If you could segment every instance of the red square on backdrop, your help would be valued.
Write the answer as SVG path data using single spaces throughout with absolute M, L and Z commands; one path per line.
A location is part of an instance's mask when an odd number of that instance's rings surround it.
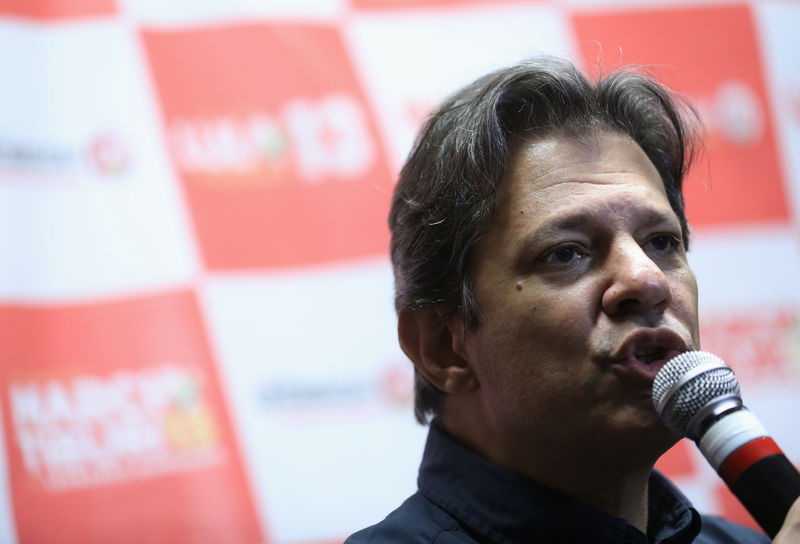
M 206 265 L 213 269 L 253 268 L 314 263 L 387 252 L 388 244 L 386 221 L 392 185 L 387 161 L 373 120 L 337 29 L 322 25 L 293 25 L 261 24 L 166 32 L 148 30 L 142 34 L 160 98 L 168 147 L 185 189 Z
M 115 0 L 0 0 L 0 15 L 4 14 L 41 19 L 55 19 L 73 17 L 101 15 L 116 13 Z
M 618 64 L 640 63 L 649 66 L 661 80 L 685 96 L 698 108 L 707 129 L 705 145 L 709 165 L 699 161 L 686 183 L 685 192 L 689 219 L 695 227 L 756 222 L 784 222 L 789 220 L 784 180 L 779 164 L 773 125 L 766 93 L 760 53 L 751 13 L 746 6 L 722 6 L 686 9 L 646 10 L 574 14 L 573 22 L 586 67 L 597 71 L 598 59 L 608 72 Z
M 208 541 L 234 543 L 263 541 L 216 371 L 213 366 L 195 295 L 187 290 L 119 301 L 55 307 L 0 306 L 0 393 L 12 501 L 19 542 L 195 542 L 199 536 Z

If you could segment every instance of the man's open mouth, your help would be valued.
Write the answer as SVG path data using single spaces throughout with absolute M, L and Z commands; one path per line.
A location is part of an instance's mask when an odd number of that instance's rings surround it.
M 655 346 L 651 347 L 646 347 L 638 348 L 634 353 L 634 357 L 638 360 L 646 364 L 649 364 L 662 359 L 666 355 L 667 349 Z

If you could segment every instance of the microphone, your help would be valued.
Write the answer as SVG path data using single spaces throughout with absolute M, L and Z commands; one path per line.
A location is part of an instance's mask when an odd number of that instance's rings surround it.
M 768 535 L 773 538 L 781 527 L 790 507 L 800 494 L 800 475 L 754 415 L 743 404 L 738 382 L 732 370 L 719 358 L 707 352 L 695 351 L 681 354 L 668 361 L 656 375 L 653 385 L 653 402 L 657 412 L 666 426 L 675 433 L 695 441 L 702 454 Z

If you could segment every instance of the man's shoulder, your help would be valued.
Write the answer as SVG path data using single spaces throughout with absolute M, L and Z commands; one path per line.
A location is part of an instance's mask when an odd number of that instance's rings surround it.
M 392 512 L 383 521 L 355 533 L 346 540 L 344 544 L 430 544 L 434 542 L 438 544 L 475 542 L 464 531 L 460 524 L 452 516 L 418 492 L 407 499 L 402 505 Z
M 695 544 L 767 544 L 771 541 L 765 534 L 714 516 L 702 516 L 702 529 L 700 534 L 695 541 Z

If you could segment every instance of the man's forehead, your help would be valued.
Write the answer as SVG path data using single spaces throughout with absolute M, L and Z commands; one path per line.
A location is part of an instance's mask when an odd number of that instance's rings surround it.
M 521 177 L 531 181 L 551 179 L 555 182 L 562 181 L 572 174 L 578 173 L 583 169 L 598 173 L 623 173 L 633 171 L 661 179 L 656 168 L 638 144 L 628 135 L 608 130 L 599 130 L 588 134 L 578 136 L 565 133 L 554 133 L 520 143 L 514 150 L 506 178 Z
M 597 184 L 621 184 L 632 183 L 641 184 L 644 180 L 653 189 L 666 195 L 663 183 L 657 170 L 642 149 L 629 136 L 609 131 L 598 131 L 589 138 L 575 138 L 569 135 L 557 134 L 524 142 L 516 147 L 508 169 L 498 189 L 498 205 L 502 207 L 521 197 L 535 199 L 548 199 L 548 193 L 572 192 L 581 193 L 583 188 L 582 183 Z
M 599 131 L 590 137 L 576 139 L 568 135 L 554 135 L 529 141 L 516 147 L 514 159 L 499 189 L 493 222 L 496 228 L 505 228 L 523 221 L 528 224 L 546 222 L 566 228 L 579 222 L 585 222 L 589 216 L 601 217 L 607 212 L 626 213 L 626 209 L 639 214 L 650 215 L 644 222 L 678 221 L 668 201 L 663 183 L 657 170 L 642 149 L 627 135 L 606 131 Z M 640 200 L 647 200 L 647 206 L 642 206 Z

